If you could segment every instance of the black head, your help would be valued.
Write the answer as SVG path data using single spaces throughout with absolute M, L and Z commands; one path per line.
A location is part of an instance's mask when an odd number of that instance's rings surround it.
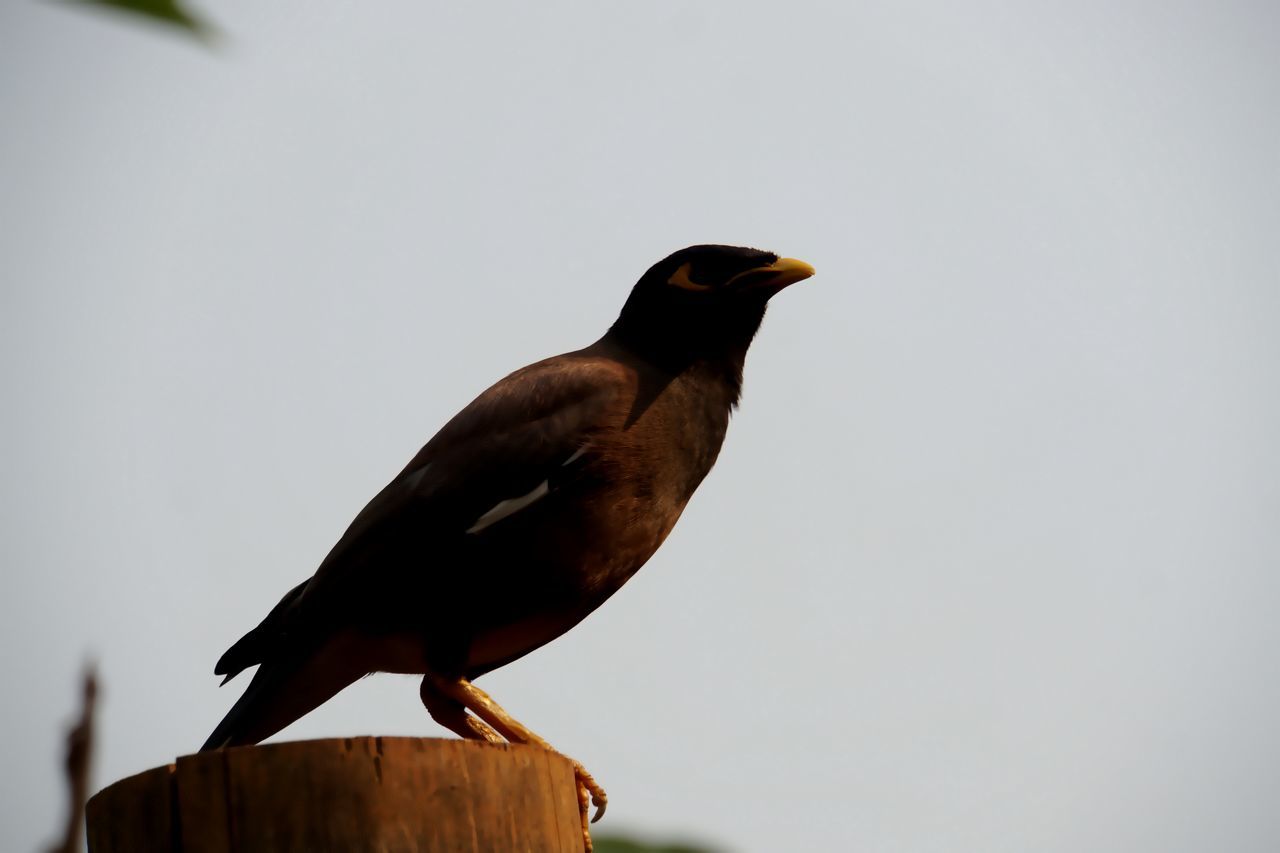
M 634 287 L 612 331 L 637 351 L 684 360 L 727 357 L 741 359 L 761 322 L 769 299 L 787 286 L 811 276 L 815 271 L 809 264 L 756 249 L 718 245 L 696 245 L 676 252 L 650 268 Z

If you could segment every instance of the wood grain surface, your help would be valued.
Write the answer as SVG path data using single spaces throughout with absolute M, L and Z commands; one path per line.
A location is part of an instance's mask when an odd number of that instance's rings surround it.
M 444 739 L 360 737 L 241 747 L 180 757 L 176 763 L 118 781 L 93 797 L 87 806 L 90 853 L 270 851 L 530 851 L 537 853 L 580 853 L 584 850 L 572 764 L 565 757 L 536 747 Z

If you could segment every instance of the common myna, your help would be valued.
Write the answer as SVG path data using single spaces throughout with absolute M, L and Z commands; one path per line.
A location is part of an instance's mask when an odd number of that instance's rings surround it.
M 219 660 L 214 673 L 231 678 L 250 666 L 260 665 L 246 691 L 209 737 L 202 750 L 255 743 L 270 736 L 371 672 L 423 674 L 420 697 L 434 720 L 464 738 L 548 745 L 493 702 L 472 680 L 531 652 L 572 628 L 620 588 L 656 552 L 716 459 L 740 393 L 745 355 L 773 295 L 814 273 L 810 264 L 754 249 L 702 244 L 684 249 L 653 265 L 634 286 L 616 321 L 603 337 L 586 348 L 524 366 L 492 386 L 456 415 L 358 515 L 312 577 L 297 586 Z M 601 817 L 606 794 L 576 761 L 585 832 L 588 792 Z

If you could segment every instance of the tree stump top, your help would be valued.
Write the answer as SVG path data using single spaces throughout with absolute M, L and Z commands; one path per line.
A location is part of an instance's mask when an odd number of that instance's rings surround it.
M 270 744 L 195 754 L 114 783 L 96 794 L 87 804 L 89 853 L 119 853 L 142 850 L 181 853 L 241 851 L 312 851 L 335 850 L 404 851 L 547 851 L 578 853 L 584 850 L 573 766 L 564 756 L 537 747 L 458 740 L 398 737 L 359 737 Z

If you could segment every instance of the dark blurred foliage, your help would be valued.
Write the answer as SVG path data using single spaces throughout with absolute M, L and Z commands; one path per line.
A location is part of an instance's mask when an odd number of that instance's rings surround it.
M 675 842 L 663 844 L 652 844 L 641 842 L 625 836 L 608 834 L 598 835 L 593 834 L 593 845 L 595 853 L 722 853 L 718 849 L 686 842 Z
M 208 38 L 213 34 L 207 25 L 175 0 L 70 0 L 78 4 L 130 13 L 176 28 L 202 38 Z

